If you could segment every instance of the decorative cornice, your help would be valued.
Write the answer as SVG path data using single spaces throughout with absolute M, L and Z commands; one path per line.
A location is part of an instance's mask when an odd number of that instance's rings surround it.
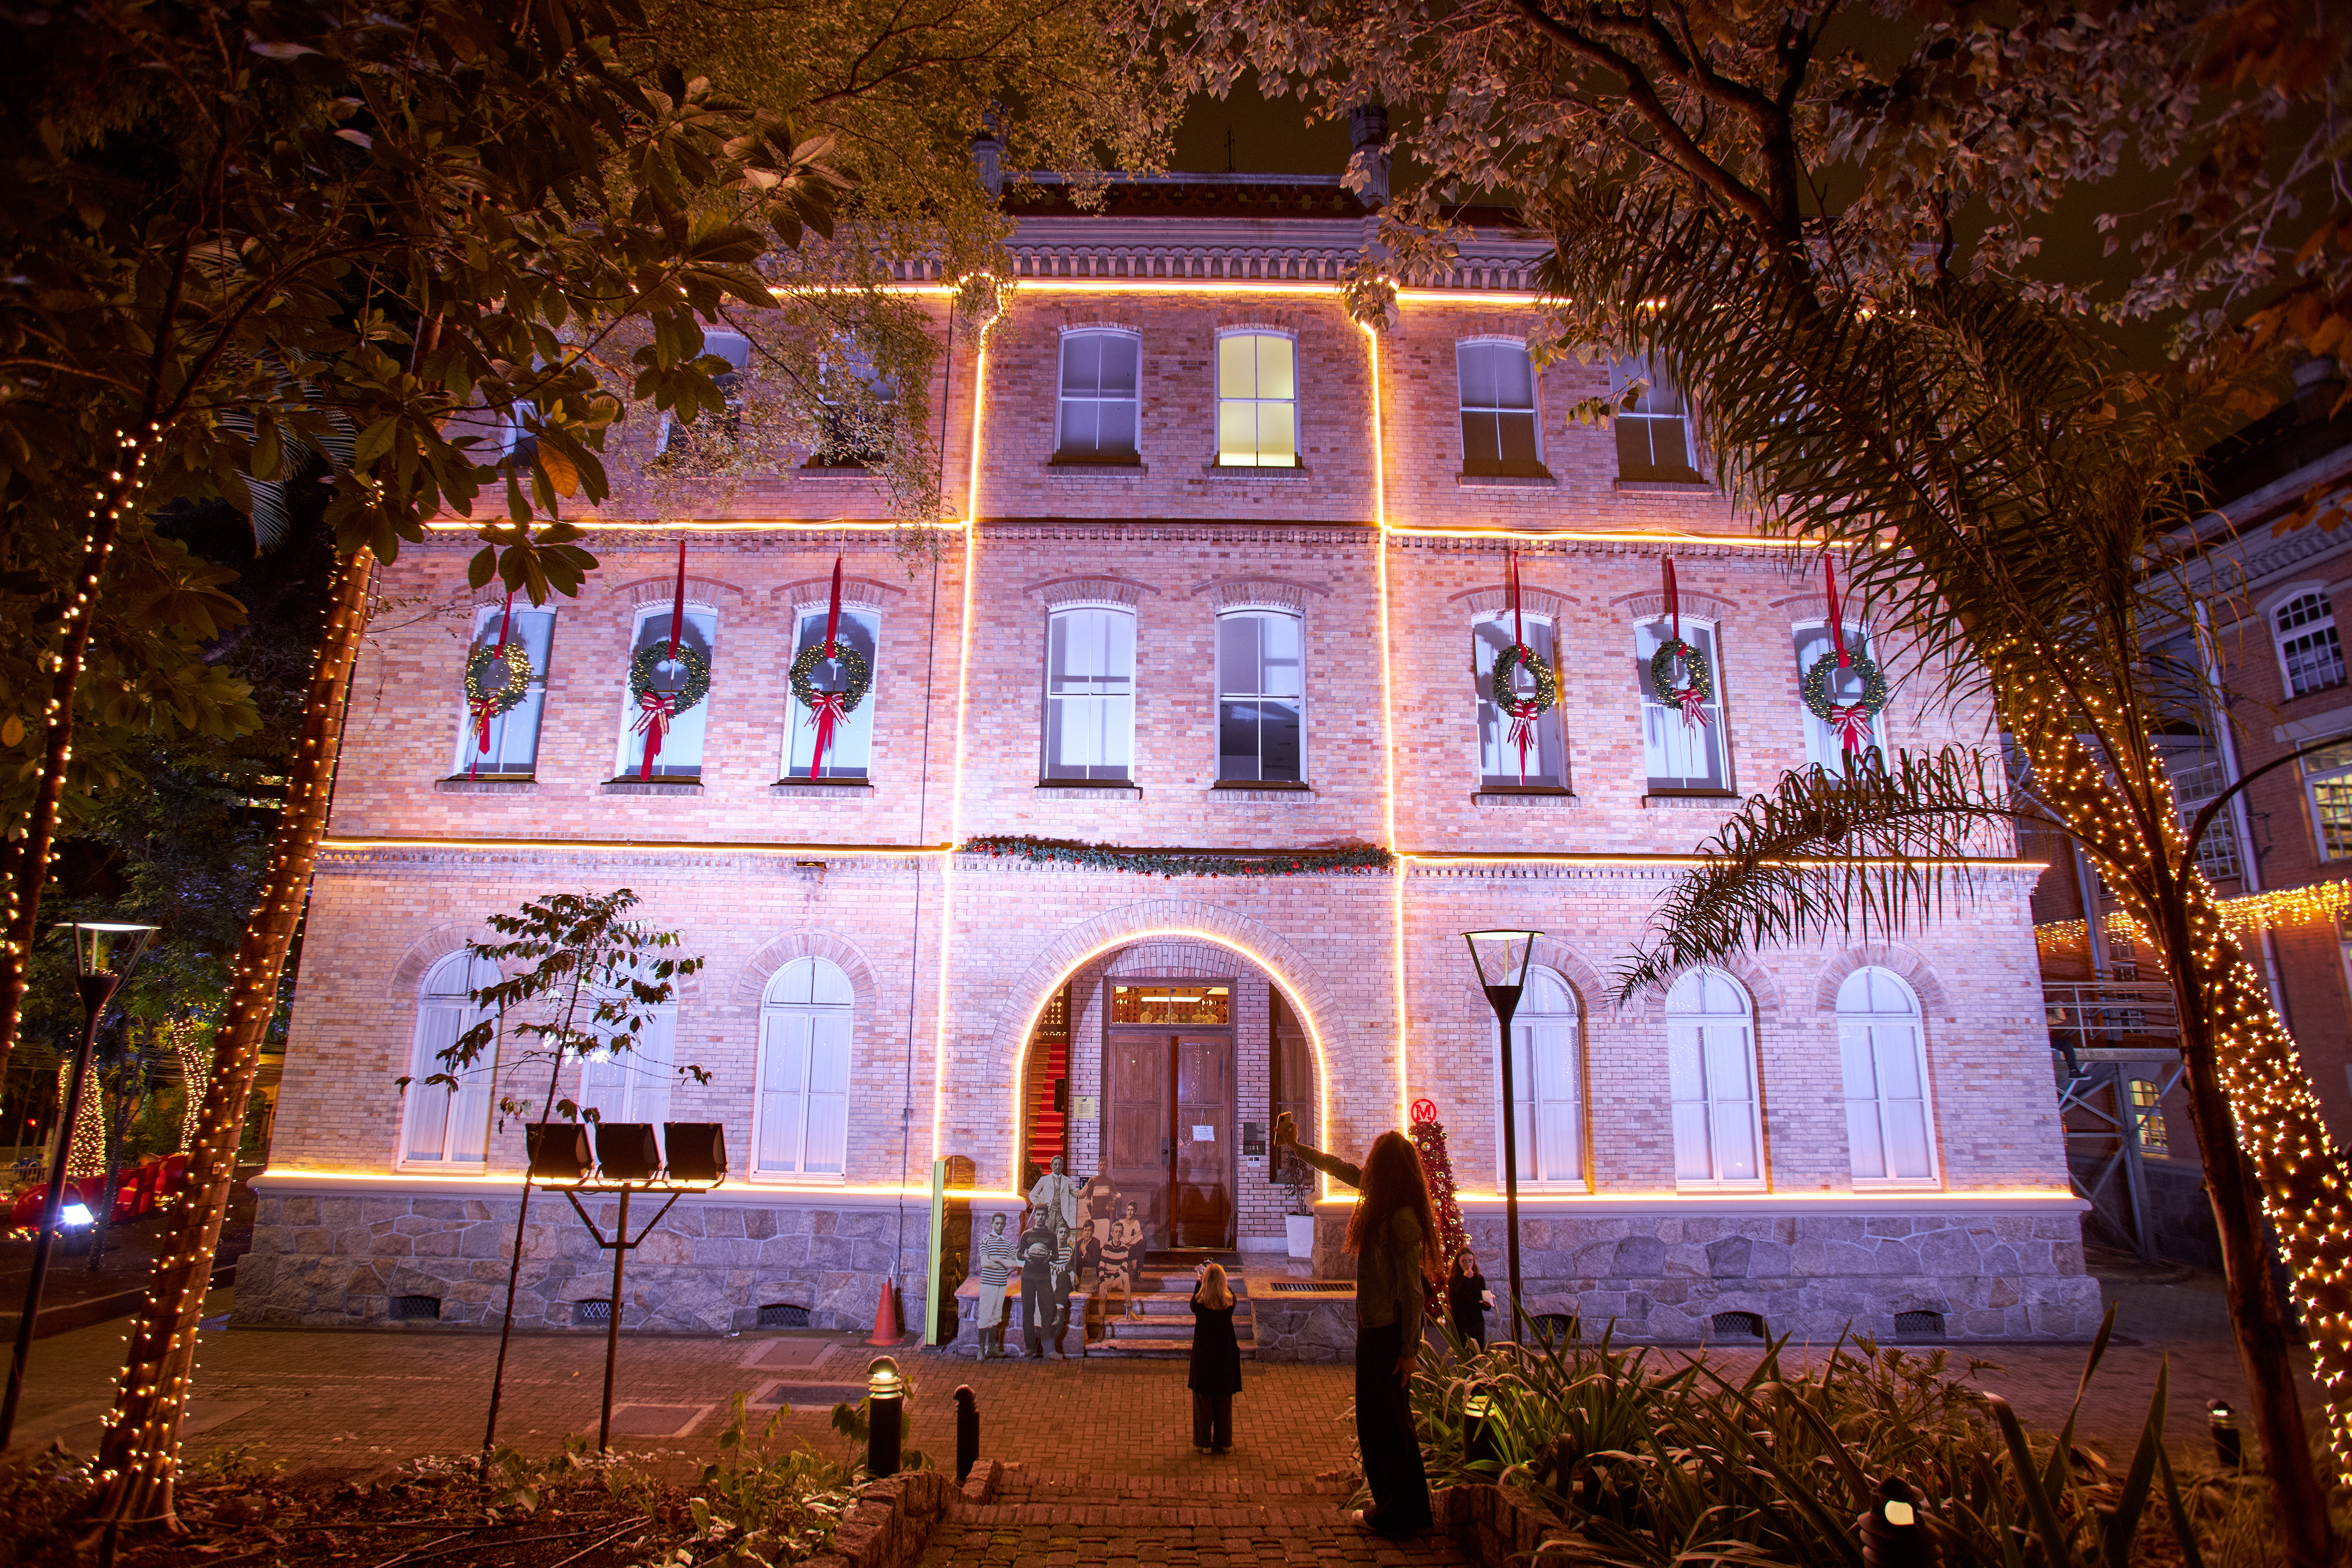
M 1728 622 L 1738 615 L 1738 609 L 1732 603 L 1707 594 L 1683 589 L 1678 592 L 1681 614 L 1686 617 L 1719 623 Z M 1668 612 L 1665 597 L 1661 590 L 1620 596 L 1608 601 L 1612 608 L 1620 609 L 1631 621 L 1644 621 L 1665 616 Z
M 1570 613 L 1570 604 L 1564 594 L 1521 581 L 1520 587 L 1520 605 L 1526 612 L 1558 619 Z M 1476 587 L 1449 595 L 1448 603 L 1466 603 L 1466 608 L 1473 614 L 1506 611 L 1509 608 L 1507 584 L 1498 584 Z
M 650 604 L 670 604 L 675 597 L 677 581 L 675 574 L 629 580 L 613 584 L 605 593 L 607 601 L 622 603 L 633 609 Z M 713 610 L 723 608 L 721 595 L 739 605 L 746 596 L 743 590 L 735 584 L 689 573 L 686 578 L 688 602 Z
M 1139 606 L 1144 595 L 1160 595 L 1160 588 L 1139 580 L 1105 574 L 1069 576 L 1030 583 L 1021 592 L 1052 608 L 1076 605 L 1117 605 L 1131 608 Z
M 1331 592 L 1328 587 L 1285 578 L 1256 576 L 1218 579 L 1198 584 L 1190 591 L 1193 597 L 1208 596 L 1217 611 L 1253 607 L 1277 608 L 1303 614 L 1308 594 L 1328 597 Z
M 1193 544 L 1239 544 L 1377 545 L 1380 536 L 1376 523 L 1336 521 L 1304 525 L 1256 525 L 1213 521 L 1172 524 L 1165 520 L 1125 519 L 1019 519 L 981 520 L 982 538 L 1022 542 L 1163 542 Z
M 843 603 L 877 609 L 888 607 L 890 598 L 904 597 L 907 589 L 877 579 L 845 575 L 842 583 Z M 832 580 L 829 574 L 787 584 L 770 590 L 767 595 L 771 602 L 800 608 L 811 605 L 822 606 L 829 604 Z

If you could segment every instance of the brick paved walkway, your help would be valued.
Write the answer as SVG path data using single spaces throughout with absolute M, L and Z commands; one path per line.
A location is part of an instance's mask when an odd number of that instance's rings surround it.
M 958 1502 L 935 1530 L 921 1568 L 1058 1568 L 1059 1564 L 1169 1565 L 1172 1568 L 1220 1568 L 1254 1563 L 1315 1564 L 1319 1568 L 1391 1568 L 1462 1563 L 1468 1561 L 1446 1537 L 1434 1531 L 1406 1543 L 1386 1541 L 1339 1517 L 1345 1486 L 1264 1479 L 1262 1466 L 1216 1461 L 1226 1476 L 1177 1479 L 1016 1468 L 1004 1472 L 994 1501 L 982 1506 Z

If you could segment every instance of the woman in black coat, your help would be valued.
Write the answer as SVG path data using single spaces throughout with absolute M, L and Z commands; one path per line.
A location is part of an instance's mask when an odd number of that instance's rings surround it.
M 1241 1386 L 1238 1345 L 1233 1321 L 1236 1303 L 1223 1267 L 1213 1262 L 1196 1268 L 1196 1286 L 1190 1303 L 1195 1323 L 1187 1384 L 1192 1394 L 1194 1446 L 1200 1452 L 1223 1455 L 1232 1446 L 1232 1398 Z
M 1457 1258 L 1448 1281 L 1448 1311 L 1458 1333 L 1483 1351 L 1486 1347 L 1485 1299 L 1487 1287 L 1472 1254 L 1466 1247 Z

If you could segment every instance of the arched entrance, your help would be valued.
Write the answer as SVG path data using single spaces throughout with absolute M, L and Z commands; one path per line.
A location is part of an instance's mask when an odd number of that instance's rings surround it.
M 1327 1086 L 1322 1045 L 1294 984 L 1236 942 L 1187 931 L 1112 942 L 1072 963 L 1035 1010 L 1013 1081 L 1019 1109 L 1012 1168 L 1024 1192 L 1055 1153 L 1081 1183 L 1082 1226 L 1105 1248 L 1218 1251 L 1278 1247 L 1293 1196 L 1270 1142 L 1274 1115 L 1288 1109 L 1309 1141 L 1320 1135 Z

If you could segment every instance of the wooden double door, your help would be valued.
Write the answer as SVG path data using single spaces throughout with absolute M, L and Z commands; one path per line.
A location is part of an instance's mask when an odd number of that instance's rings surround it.
M 1104 1170 L 1117 1192 L 1117 1213 L 1124 1217 L 1131 1202 L 1148 1249 L 1227 1249 L 1234 1245 L 1236 1182 L 1234 1043 L 1231 1029 L 1114 1028 L 1107 1032 L 1103 1128 Z

